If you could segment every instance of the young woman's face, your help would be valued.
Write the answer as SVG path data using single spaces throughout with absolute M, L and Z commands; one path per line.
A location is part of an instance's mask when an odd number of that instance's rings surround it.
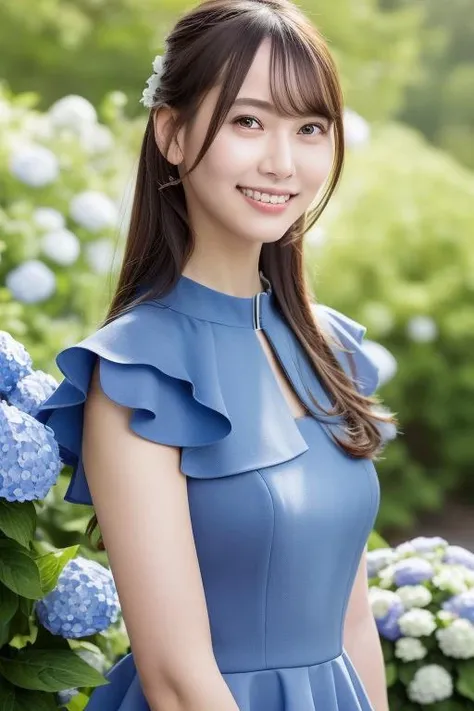
M 191 226 L 198 237 L 211 231 L 214 235 L 257 243 L 276 242 L 309 207 L 330 172 L 333 156 L 333 139 L 328 120 L 317 115 L 298 118 L 277 116 L 272 110 L 252 102 L 271 102 L 270 85 L 270 42 L 265 40 L 260 47 L 236 100 L 211 146 L 201 162 L 183 181 Z M 184 131 L 182 145 L 184 157 L 183 167 L 187 170 L 193 163 L 204 140 L 219 90 L 214 88 L 206 97 L 191 127 Z M 276 193 L 283 193 L 284 203 L 274 204 Z M 243 189 L 254 191 L 245 195 Z

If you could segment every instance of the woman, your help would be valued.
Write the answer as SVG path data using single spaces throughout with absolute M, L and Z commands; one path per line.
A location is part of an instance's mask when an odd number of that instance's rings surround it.
M 65 379 L 43 407 L 39 418 L 54 429 L 64 460 L 75 468 L 65 500 L 93 504 L 102 532 L 133 651 L 109 671 L 110 684 L 94 690 L 87 711 L 388 711 L 381 650 L 368 602 L 364 550 L 377 510 L 380 493 L 372 460 L 380 447 L 380 434 L 373 409 L 377 372 L 360 347 L 366 329 L 335 310 L 313 303 L 303 273 L 303 235 L 324 209 L 339 180 L 343 162 L 342 95 L 334 64 L 320 35 L 289 0 L 209 0 L 183 17 L 169 35 L 162 68 L 149 81 L 143 100 L 151 109 L 141 152 L 130 230 L 117 290 L 105 323 L 98 331 L 56 357 Z

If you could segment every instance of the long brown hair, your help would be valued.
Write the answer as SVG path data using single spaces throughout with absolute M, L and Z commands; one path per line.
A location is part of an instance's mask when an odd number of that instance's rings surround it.
M 202 98 L 215 86 L 220 86 L 220 93 L 203 145 L 189 173 L 197 166 L 211 145 L 237 95 L 262 41 L 269 38 L 271 42 L 270 86 L 273 101 L 282 116 L 325 115 L 332 124 L 335 148 L 332 169 L 318 204 L 298 219 L 278 241 L 262 245 L 259 268 L 270 282 L 281 312 L 295 333 L 335 406 L 330 412 L 344 416 L 347 436 L 339 444 L 353 457 L 374 457 L 380 449 L 381 436 L 374 420 L 391 421 L 391 417 L 374 413 L 373 407 L 377 400 L 360 395 L 339 364 L 315 319 L 311 306 L 313 299 L 304 277 L 303 238 L 324 210 L 340 179 L 344 158 L 343 98 L 336 68 L 323 37 L 290 0 L 207 0 L 182 17 L 167 37 L 162 76 L 148 120 L 142 144 L 127 242 L 117 286 L 104 325 L 144 300 L 161 296 L 173 288 L 193 250 L 193 236 L 188 222 L 184 189 L 176 167 L 167 160 L 156 146 L 153 115 L 164 103 L 176 111 L 174 134 L 193 121 Z M 98 523 L 94 515 L 85 531 L 90 536 Z M 146 290 L 137 298 L 136 291 L 144 286 Z M 104 549 L 101 538 L 97 547 Z

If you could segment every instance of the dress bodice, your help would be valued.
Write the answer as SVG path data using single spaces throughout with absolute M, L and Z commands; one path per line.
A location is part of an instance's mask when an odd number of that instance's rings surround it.
M 372 460 L 350 457 L 333 439 L 344 437 L 344 420 L 330 413 L 332 403 L 299 342 L 285 320 L 270 288 L 251 298 L 232 297 L 182 277 L 168 295 L 142 303 L 76 345 L 63 350 L 55 359 L 65 378 L 36 416 L 54 431 L 63 460 L 74 468 L 65 500 L 92 504 L 81 455 L 83 409 L 95 360 L 99 357 L 102 388 L 111 399 L 132 409 L 129 427 L 145 439 L 180 447 L 182 474 L 186 474 L 191 520 L 208 609 L 215 659 L 242 711 L 370 711 L 369 701 L 343 648 L 344 617 L 357 567 L 377 512 L 380 490 Z M 355 368 L 355 385 L 365 396 L 374 392 L 378 372 L 362 349 L 365 328 L 331 308 L 317 305 L 314 314 L 348 377 L 354 377 L 345 351 L 349 351 Z M 148 711 L 131 653 L 110 670 L 111 685 L 96 689 L 86 711 Z M 291 386 L 310 414 L 295 419 L 256 334 L 263 332 Z

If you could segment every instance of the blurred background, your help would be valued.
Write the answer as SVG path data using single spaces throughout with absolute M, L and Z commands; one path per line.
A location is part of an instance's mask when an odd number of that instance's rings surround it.
M 383 493 L 377 530 L 393 545 L 410 535 L 435 534 L 474 549 L 474 356 L 474 14 L 471 0 L 300 0 L 300 4 L 326 36 L 341 73 L 346 101 L 347 160 L 342 184 L 319 223 L 307 236 L 307 266 L 317 298 L 368 326 L 369 348 L 379 355 L 382 380 L 380 394 L 387 406 L 398 414 L 401 432 L 391 439 L 378 466 Z M 137 158 L 147 112 L 139 102 L 154 56 L 163 50 L 163 39 L 177 16 L 191 4 L 180 0 L 17 0 L 0 4 L 0 327 L 27 346 L 36 367 L 62 379 L 53 359 L 58 351 L 90 333 L 104 316 L 120 261 Z M 91 514 L 90 508 L 74 506 L 61 500 L 68 482 L 67 469 L 45 501 L 49 516 L 41 518 L 45 533 L 58 546 L 76 541 Z

